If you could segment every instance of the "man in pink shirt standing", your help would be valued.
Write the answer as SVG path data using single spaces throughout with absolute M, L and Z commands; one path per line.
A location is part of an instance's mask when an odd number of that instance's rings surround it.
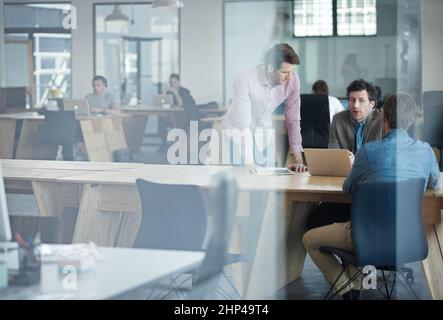
M 257 129 L 263 129 L 272 128 L 272 114 L 278 106 L 284 103 L 285 109 L 285 121 L 289 139 L 289 150 L 293 157 L 293 161 L 290 166 L 291 170 L 302 172 L 308 169 L 303 165 L 302 148 L 300 105 L 300 80 L 294 69 L 296 65 L 300 65 L 300 59 L 291 46 L 287 44 L 276 44 L 265 54 L 265 64 L 245 70 L 239 74 L 234 84 L 234 91 L 231 105 L 224 118 L 223 129 L 250 129 L 252 133 Z

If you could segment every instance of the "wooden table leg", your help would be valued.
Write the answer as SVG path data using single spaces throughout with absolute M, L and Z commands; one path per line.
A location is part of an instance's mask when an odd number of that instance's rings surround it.
M 16 119 L 0 119 L 0 159 L 13 159 L 13 153 L 15 141 Z
M 32 120 L 23 120 L 23 122 L 18 142 L 16 155 L 16 159 L 46 160 L 55 160 L 57 152 L 57 145 L 42 144 L 42 133 L 44 124 L 44 120 L 36 119 Z
M 128 247 L 132 246 L 134 240 L 141 222 L 140 203 L 136 187 L 122 187 L 116 186 L 94 185 L 87 184 L 84 187 L 77 220 L 74 233 L 73 243 L 82 243 L 92 241 L 101 246 L 120 246 Z
M 125 133 L 126 141 L 130 150 L 135 152 L 139 152 L 142 146 L 148 118 L 147 116 L 132 116 L 130 117 L 125 117 L 122 119 L 123 123 L 124 133 Z
M 438 300 L 443 300 L 443 222 L 433 224 L 425 224 L 425 230 L 428 242 L 428 246 L 429 250 L 427 259 L 422 262 L 423 269 L 425 273 L 428 286 L 432 298 Z M 440 215 L 440 222 L 443 215 L 442 216 L 443 198 L 436 198 L 433 202 L 439 202 L 440 206 L 432 205 L 425 205 L 423 209 L 426 210 L 425 216 L 434 216 Z M 435 211 L 432 215 L 430 212 L 431 210 Z
M 31 189 L 23 188 L 12 189 L 13 193 L 17 193 L 34 194 L 37 203 L 38 213 L 33 212 L 28 215 L 13 216 L 14 230 L 21 232 L 29 232 L 33 234 L 40 232 L 43 240 L 53 243 L 71 243 L 70 233 L 72 234 L 73 225 L 70 226 L 65 223 L 65 215 L 67 208 L 74 208 L 78 207 L 78 194 L 76 185 L 70 185 L 60 184 L 53 182 L 32 181 L 30 184 Z
M 103 119 L 103 128 L 106 140 L 108 150 L 112 155 L 114 151 L 122 149 L 127 149 L 127 144 L 123 127 L 122 121 L 122 117 L 114 116 L 112 117 Z
M 278 291 L 282 287 L 300 277 L 304 264 L 306 253 L 301 240 L 305 230 L 305 221 L 311 204 L 300 202 L 296 203 L 284 193 L 269 193 L 261 222 L 257 224 L 258 232 L 255 254 L 253 258 L 246 295 L 246 299 L 259 299 L 268 298 Z
M 104 128 L 104 119 L 100 118 L 95 118 L 93 119 L 85 119 L 79 120 L 80 126 L 82 133 L 84 143 L 86 148 L 89 161 L 108 162 L 112 162 L 112 153 L 108 148 Z

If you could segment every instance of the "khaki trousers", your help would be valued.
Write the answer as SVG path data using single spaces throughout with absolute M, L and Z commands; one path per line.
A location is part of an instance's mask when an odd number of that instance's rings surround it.
M 321 227 L 312 229 L 306 232 L 303 237 L 304 246 L 314 262 L 331 284 L 335 282 L 342 270 L 342 267 L 334 255 L 321 253 L 318 249 L 323 246 L 328 246 L 341 249 L 348 251 L 354 251 L 351 234 L 351 225 L 350 221 L 345 223 L 336 223 Z M 335 286 L 335 290 L 339 290 L 342 286 L 346 284 L 351 277 L 359 270 L 353 266 L 350 266 L 346 272 L 342 274 Z M 360 290 L 362 277 L 357 277 L 351 284 L 338 293 L 342 295 L 352 289 Z

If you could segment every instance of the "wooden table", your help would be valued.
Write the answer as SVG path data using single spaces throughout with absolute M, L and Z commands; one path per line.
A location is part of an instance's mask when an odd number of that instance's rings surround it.
M 222 170 L 233 170 L 240 190 L 235 231 L 231 246 L 231 251 L 249 254 L 252 258 L 252 262 L 233 265 L 233 274 L 236 285 L 245 298 L 266 298 L 283 286 L 301 275 L 306 253 L 302 243 L 302 237 L 307 213 L 306 202 L 324 201 L 333 202 L 351 202 L 351 196 L 340 191 L 344 178 L 322 177 L 312 177 L 306 173 L 287 176 L 261 176 L 250 173 L 247 168 L 236 168 L 204 166 L 173 166 L 163 165 L 101 164 L 5 160 L 2 165 L 7 190 L 16 192 L 21 191 L 32 191 L 36 197 L 41 216 L 56 216 L 66 207 L 79 207 L 73 241 L 78 242 L 93 241 L 103 246 L 131 246 L 139 226 L 141 215 L 140 201 L 135 183 L 136 178 L 142 178 L 156 182 L 170 184 L 194 184 L 208 190 L 213 174 Z M 427 191 L 424 198 L 423 215 L 429 246 L 429 255 L 423 265 L 432 296 L 437 299 L 443 299 L 443 253 L 439 243 L 443 243 L 443 226 L 441 222 L 443 205 L 443 190 Z
M 93 270 L 77 275 L 76 289 L 63 288 L 65 274 L 59 271 L 57 264 L 43 264 L 41 272 L 41 283 L 28 287 L 11 286 L 4 290 L 0 290 L 0 299 L 27 300 L 66 300 L 129 299 L 146 299 L 146 294 L 158 281 L 178 273 L 189 271 L 198 266 L 203 260 L 204 252 L 181 251 L 111 248 L 99 248 L 104 259 L 97 261 Z M 57 249 L 57 245 L 49 247 Z
M 162 115 L 174 113 L 184 113 L 185 111 L 183 108 L 179 107 L 163 108 L 143 106 L 137 107 L 126 106 L 119 109 L 124 113 L 132 115 L 145 116 L 158 115 Z M 214 115 L 226 113 L 227 109 L 225 108 L 210 109 L 204 108 L 197 109 L 208 114 Z
M 169 118 L 175 127 L 180 127 L 180 123 L 183 122 L 186 115 L 184 109 L 179 107 L 165 108 L 159 108 L 143 106 L 133 107 L 129 106 L 125 106 L 120 109 L 122 113 L 132 116 L 129 118 L 124 118 L 123 123 L 127 142 L 130 149 L 134 151 L 139 151 L 142 145 L 145 131 L 148 119 L 153 116 L 160 116 Z M 199 110 L 210 115 L 220 115 L 226 112 L 227 109 L 223 108 L 215 109 L 202 109 Z
M 41 143 L 41 135 L 44 124 L 44 116 L 34 112 L 25 112 L 27 113 L 7 114 L 0 114 L 0 158 L 7 159 L 13 159 L 14 145 L 16 149 L 15 159 L 21 159 L 49 160 L 56 158 L 57 147 L 54 145 L 49 145 Z M 85 144 L 88 158 L 91 161 L 113 161 L 112 153 L 116 150 L 127 148 L 126 140 L 124 134 L 121 115 L 106 115 L 108 116 L 86 117 L 77 117 L 82 132 L 83 140 Z M 16 137 L 16 128 L 19 127 L 18 134 Z

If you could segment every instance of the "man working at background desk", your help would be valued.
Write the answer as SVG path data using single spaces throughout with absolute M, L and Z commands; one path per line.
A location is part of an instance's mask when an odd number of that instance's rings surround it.
M 208 115 L 200 109 L 217 109 L 219 105 L 215 102 L 210 102 L 206 104 L 198 105 L 191 94 L 190 90 L 182 86 L 179 74 L 172 73 L 169 77 L 169 87 L 165 93 L 172 95 L 174 100 L 174 105 L 184 109 L 186 115 L 185 123 L 180 123 L 185 131 L 188 130 L 190 120 L 191 121 L 198 121 Z M 159 117 L 159 132 L 162 143 L 158 151 L 166 151 L 168 147 L 167 137 L 168 133 L 168 129 L 174 127 L 174 123 L 170 117 Z M 208 128 L 209 124 L 199 123 L 200 130 Z
M 363 144 L 371 141 L 380 140 L 382 137 L 383 123 L 381 110 L 375 109 L 377 98 L 377 92 L 374 86 L 362 79 L 350 83 L 346 90 L 349 103 L 349 109 L 336 114 L 333 118 L 330 130 L 329 149 L 345 149 L 349 150 L 351 156 L 357 153 Z M 322 203 L 314 208 L 307 220 L 306 226 L 308 230 L 338 222 L 344 222 L 349 220 L 350 216 L 350 204 L 334 203 Z
M 92 113 L 105 113 L 111 110 L 115 110 L 119 108 L 119 105 L 116 99 L 112 94 L 107 91 L 108 84 L 106 78 L 102 76 L 95 76 L 92 81 L 93 93 L 88 94 L 85 98 L 88 102 Z
M 408 135 L 407 129 L 413 124 L 416 106 L 412 98 L 405 94 L 398 94 L 387 98 L 383 108 L 383 128 L 385 135 L 383 140 L 371 142 L 362 146 L 360 151 L 356 156 L 353 167 L 343 185 L 343 191 L 349 193 L 353 191 L 358 183 L 364 181 L 372 182 L 383 181 L 397 181 L 421 178 L 426 179 L 428 189 L 438 189 L 440 174 L 436 158 L 430 146 L 426 143 L 413 139 Z M 306 249 L 317 266 L 322 272 L 330 283 L 334 283 L 342 268 L 338 261 L 333 255 L 321 253 L 319 248 L 323 246 L 331 246 L 349 251 L 354 250 L 351 234 L 351 223 L 349 219 L 347 222 L 333 224 L 313 229 L 304 234 L 303 241 Z M 343 299 L 358 299 L 362 279 L 358 278 L 352 282 L 351 287 L 342 290 Z M 347 283 L 352 274 L 348 273 L 340 277 L 335 286 L 337 290 Z

